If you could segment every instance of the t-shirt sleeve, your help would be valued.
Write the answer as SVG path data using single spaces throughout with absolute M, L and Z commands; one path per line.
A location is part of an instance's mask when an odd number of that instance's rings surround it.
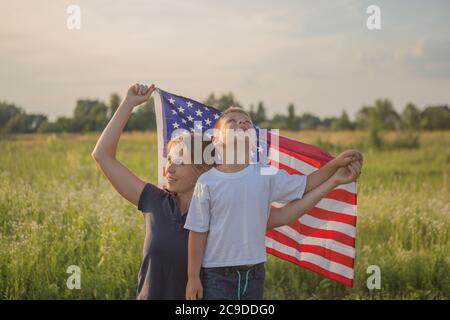
M 164 195 L 165 191 L 154 185 L 150 183 L 146 183 L 143 189 L 139 198 L 138 205 L 138 210 L 144 213 L 144 212 L 148 212 L 152 211 L 156 202 L 159 199 Z
M 289 174 L 285 170 L 279 169 L 276 174 L 270 176 L 271 180 L 271 202 L 280 202 L 284 203 L 292 201 L 298 199 L 302 198 L 306 187 L 307 181 L 307 176 L 303 175 Z
M 190 205 L 186 219 L 185 228 L 197 232 L 205 232 L 209 230 L 210 220 L 211 215 L 210 208 L 210 196 L 209 191 L 207 185 L 198 180 L 195 187 Z

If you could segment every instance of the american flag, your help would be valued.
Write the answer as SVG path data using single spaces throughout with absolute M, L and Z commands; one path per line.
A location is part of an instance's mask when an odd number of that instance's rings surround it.
M 292 224 L 267 231 L 266 236 L 266 248 L 267 252 L 282 259 L 308 269 L 347 286 L 353 286 L 354 272 L 357 200 L 356 183 L 350 183 L 336 188 L 324 197 L 315 207 Z M 170 140 L 174 129 L 184 129 L 190 131 L 205 131 L 213 127 L 221 112 L 213 107 L 205 105 L 192 99 L 170 93 L 157 88 L 155 92 L 155 109 L 157 124 L 158 150 L 158 176 L 159 184 L 164 184 L 163 168 L 167 160 L 167 144 Z M 267 140 L 269 163 L 292 174 L 308 175 L 315 171 L 333 158 L 330 154 L 320 148 L 285 137 L 270 133 Z M 270 143 L 277 140 L 279 143 Z

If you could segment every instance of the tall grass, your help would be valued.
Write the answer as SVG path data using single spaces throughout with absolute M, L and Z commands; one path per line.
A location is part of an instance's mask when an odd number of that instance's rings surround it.
M 143 218 L 139 211 L 116 193 L 96 166 L 90 155 L 98 135 L 28 135 L 0 140 L 0 275 L 0 299 L 134 299 L 144 237 Z M 368 150 L 365 154 L 365 165 L 358 186 L 358 207 L 356 277 L 354 288 L 348 288 L 274 257 L 268 256 L 265 298 L 284 299 L 450 299 L 450 202 L 448 180 L 450 160 L 450 133 L 428 134 L 421 136 L 420 149 L 395 150 L 378 152 Z M 154 133 L 140 134 L 125 134 L 120 142 L 118 156 L 131 170 L 146 181 L 156 182 L 156 139 Z M 332 147 L 339 143 L 346 146 L 356 145 L 358 141 L 348 139 L 350 133 L 334 134 L 332 139 L 313 133 L 294 133 L 295 138 L 311 143 L 320 138 L 324 141 L 332 141 Z M 366 286 L 366 270 L 369 265 L 378 265 L 381 270 L 381 290 L 368 290 Z M 81 290 L 68 290 L 66 268 L 75 264 L 81 268 Z

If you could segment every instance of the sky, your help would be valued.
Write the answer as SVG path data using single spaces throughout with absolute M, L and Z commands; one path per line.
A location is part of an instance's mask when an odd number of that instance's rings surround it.
M 260 1 L 172 0 L 135 0 L 123 1 L 89 0 L 56 1 L 44 0 L 0 1 L 0 99 L 20 105 L 29 113 L 44 113 L 52 120 L 60 116 L 71 116 L 77 99 L 86 98 L 108 101 L 110 93 L 117 92 L 123 97 L 129 85 L 137 82 L 152 84 L 170 92 L 202 101 L 213 91 L 218 95 L 231 92 L 244 107 L 263 101 L 270 117 L 276 113 L 285 113 L 288 103 L 294 103 L 297 113 L 310 112 L 321 117 L 338 115 L 345 109 L 352 117 L 361 106 L 371 104 L 378 98 L 389 98 L 400 112 L 409 101 L 421 108 L 436 104 L 450 104 L 450 0 L 399 0 L 391 1 L 371 0 Z M 365 24 L 369 16 L 365 9 L 372 4 L 380 6 L 381 30 L 369 30 Z M 67 29 L 68 5 L 78 5 L 81 11 L 81 29 L 73 30 Z

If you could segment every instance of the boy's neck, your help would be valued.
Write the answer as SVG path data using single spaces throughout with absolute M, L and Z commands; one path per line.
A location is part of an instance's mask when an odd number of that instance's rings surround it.
M 246 168 L 250 163 L 250 154 L 248 144 L 246 144 L 245 153 L 244 159 L 242 159 L 238 160 L 237 153 L 237 148 L 235 147 L 234 151 L 234 155 L 233 159 L 227 159 L 226 152 L 226 147 L 219 151 L 215 151 L 220 153 L 222 158 L 222 161 L 225 162 L 225 163 L 219 164 L 216 167 L 217 170 L 228 173 L 231 173 L 240 171 Z M 231 161 L 231 163 L 226 163 L 228 161 Z
M 227 159 L 226 157 L 226 153 L 225 148 L 222 152 L 222 158 L 224 162 L 232 160 L 231 161 L 231 163 L 227 163 L 217 164 L 216 169 L 222 172 L 229 173 L 238 172 L 246 168 L 250 163 L 250 159 L 249 152 L 246 152 L 244 161 L 240 163 L 238 163 L 237 155 L 237 151 L 235 149 L 234 152 L 234 159 Z
M 250 165 L 247 163 L 243 164 L 220 164 L 215 167 L 217 170 L 226 173 L 232 173 L 241 171 L 248 167 Z

